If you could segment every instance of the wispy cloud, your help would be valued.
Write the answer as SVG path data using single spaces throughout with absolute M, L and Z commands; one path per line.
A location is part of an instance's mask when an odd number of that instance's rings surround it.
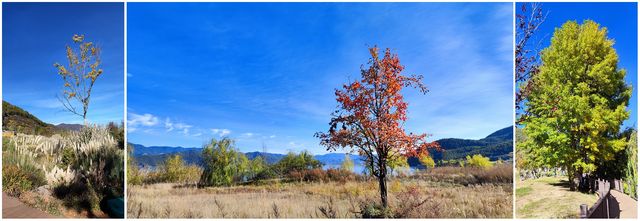
M 176 123 L 174 126 L 176 129 L 181 130 L 184 135 L 189 135 L 189 130 L 194 126 L 182 123 Z
M 229 135 L 232 132 L 228 129 L 223 129 L 213 128 L 215 129 L 211 129 L 212 134 L 217 136 L 222 137 Z
M 169 132 L 173 130 L 174 129 L 173 124 L 169 118 L 166 118 L 165 121 L 164 126 L 165 124 L 166 131 Z
M 146 113 L 141 115 L 133 113 L 129 113 L 128 116 L 127 124 L 130 126 L 152 126 L 157 125 L 159 121 L 157 117 L 151 114 Z

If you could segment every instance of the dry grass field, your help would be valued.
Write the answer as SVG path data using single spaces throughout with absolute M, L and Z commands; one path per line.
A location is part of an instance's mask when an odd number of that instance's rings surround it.
M 357 218 L 361 210 L 361 202 L 378 202 L 378 187 L 376 181 L 349 181 L 344 183 L 334 182 L 302 183 L 276 183 L 272 184 L 206 188 L 183 187 L 168 183 L 128 187 L 128 218 Z M 508 218 L 512 216 L 512 183 L 506 182 L 475 184 L 460 184 L 460 177 L 473 177 L 447 170 L 448 175 L 440 174 L 439 180 L 425 179 L 425 177 L 437 177 L 434 173 L 411 177 L 391 179 L 388 184 L 390 206 L 395 208 L 408 218 Z M 503 169 L 505 174 L 511 170 Z

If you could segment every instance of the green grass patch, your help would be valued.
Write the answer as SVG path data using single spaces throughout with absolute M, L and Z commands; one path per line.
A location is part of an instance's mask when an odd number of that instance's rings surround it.
M 529 194 L 533 191 L 533 188 L 529 187 L 524 187 L 520 188 L 517 188 L 516 191 L 516 197 L 521 197 L 525 196 Z

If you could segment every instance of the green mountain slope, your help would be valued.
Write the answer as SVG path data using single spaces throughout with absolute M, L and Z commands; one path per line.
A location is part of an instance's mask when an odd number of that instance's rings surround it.
M 46 123 L 42 121 L 33 115 L 19 107 L 13 105 L 3 100 L 2 109 L 2 121 L 3 125 L 2 127 L 3 131 L 13 131 L 28 134 L 32 134 L 49 136 L 59 131 L 54 125 Z
M 450 160 L 463 159 L 468 155 L 480 154 L 484 156 L 488 157 L 492 160 L 496 160 L 500 159 L 505 160 L 511 160 L 513 157 L 513 127 L 509 126 L 492 133 L 486 137 L 478 140 L 462 139 L 453 138 L 443 139 L 437 141 L 445 151 L 439 152 L 432 151 L 434 160 L 438 161 L 441 160 Z

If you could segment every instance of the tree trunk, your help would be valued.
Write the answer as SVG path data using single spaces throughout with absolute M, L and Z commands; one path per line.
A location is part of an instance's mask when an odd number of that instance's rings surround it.
M 380 176 L 378 176 L 379 185 L 380 191 L 381 201 L 383 208 L 387 208 L 388 204 L 387 197 L 386 175 L 386 169 L 381 169 L 380 174 Z
M 575 191 L 576 189 L 575 179 L 577 174 L 576 171 L 569 166 L 568 168 L 567 166 L 569 182 L 570 186 L 570 191 Z

